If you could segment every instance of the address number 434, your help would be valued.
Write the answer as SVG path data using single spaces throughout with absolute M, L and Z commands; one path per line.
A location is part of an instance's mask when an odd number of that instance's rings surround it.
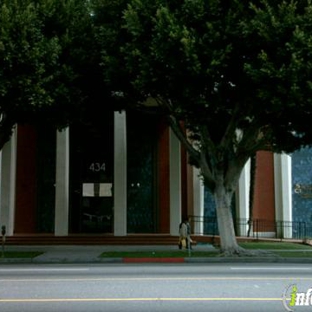
M 93 162 L 95 163 L 91 163 L 90 167 L 89 165 L 89 170 L 93 171 L 94 172 L 105 171 L 106 167 L 105 168 L 105 163 Z

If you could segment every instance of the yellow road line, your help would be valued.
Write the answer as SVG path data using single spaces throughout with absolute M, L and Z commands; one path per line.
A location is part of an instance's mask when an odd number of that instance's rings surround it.
M 52 302 L 109 302 L 123 302 L 146 301 L 263 301 L 282 301 L 284 298 L 237 298 L 232 298 L 40 298 L 31 298 L 19 299 L 9 298 L 5 299 L 5 298 L 0 299 L 0 303 L 29 303 Z
M 114 281 L 170 281 L 214 281 L 227 281 L 250 280 L 265 281 L 272 280 L 280 281 L 287 280 L 305 280 L 309 281 L 312 280 L 312 277 L 298 277 L 295 276 L 291 277 L 194 277 L 186 278 L 180 277 L 182 278 L 176 277 L 170 278 L 166 277 L 136 278 L 138 277 L 130 278 L 111 278 L 107 277 L 99 278 L 52 278 L 48 279 L 44 278 L 40 279 L 9 279 L 11 278 L 5 279 L 0 279 L 0 283 L 11 282 L 67 282 L 74 281 L 79 282 L 83 282 Z

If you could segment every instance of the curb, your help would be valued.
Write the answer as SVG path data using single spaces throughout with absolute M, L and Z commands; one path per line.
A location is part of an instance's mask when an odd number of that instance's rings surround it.
M 148 258 L 150 257 L 142 258 L 136 258 L 124 257 L 126 258 L 122 258 L 122 262 L 125 263 L 183 263 L 185 262 L 185 258 L 174 257 L 170 258 Z
M 223 263 L 272 263 L 307 264 L 312 264 L 312 258 L 283 258 L 261 257 L 214 257 L 210 258 L 202 257 L 189 257 L 153 258 L 145 257 L 143 258 L 119 257 L 115 258 L 103 258 L 81 259 L 67 259 L 62 258 L 56 259 L 16 258 L 0 258 L 0 265 L 3 264 L 87 264 L 91 263 L 100 264 L 113 264 L 111 263 L 120 264 L 130 264 L 157 263 L 166 263 L 183 264 L 200 263 L 204 264 Z
M 279 258 L 257 257 L 254 258 L 250 257 L 221 257 L 209 258 L 195 257 L 193 258 L 185 258 L 185 263 L 244 263 L 242 264 L 249 263 L 283 263 L 304 264 L 311 263 L 312 265 L 312 258 Z

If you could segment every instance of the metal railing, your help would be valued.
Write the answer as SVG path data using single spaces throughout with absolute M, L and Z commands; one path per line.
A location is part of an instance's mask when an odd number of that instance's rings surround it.
M 234 225 L 236 236 L 258 238 L 267 238 L 290 239 L 303 239 L 312 238 L 312 223 L 308 222 L 290 221 L 273 221 L 261 219 L 234 219 Z M 218 226 L 216 217 L 211 217 L 189 216 L 193 235 L 210 235 L 215 236 L 219 235 Z

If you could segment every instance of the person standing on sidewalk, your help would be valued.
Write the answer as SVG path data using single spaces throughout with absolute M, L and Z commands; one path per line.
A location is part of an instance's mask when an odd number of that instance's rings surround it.
M 179 249 L 185 248 L 188 249 L 188 248 L 192 249 L 192 247 L 191 245 L 193 241 L 191 238 L 191 227 L 188 219 L 184 219 L 184 220 L 181 224 L 180 222 L 179 231 Z
M 192 245 L 193 241 L 191 238 L 191 228 L 190 223 L 188 218 L 185 222 L 187 230 L 187 235 L 186 248 L 188 248 L 192 249 Z
M 184 221 L 180 223 L 179 228 L 179 241 L 178 246 L 179 244 L 179 249 L 182 249 L 187 248 L 187 235 L 188 235 L 187 220 L 184 220 Z

